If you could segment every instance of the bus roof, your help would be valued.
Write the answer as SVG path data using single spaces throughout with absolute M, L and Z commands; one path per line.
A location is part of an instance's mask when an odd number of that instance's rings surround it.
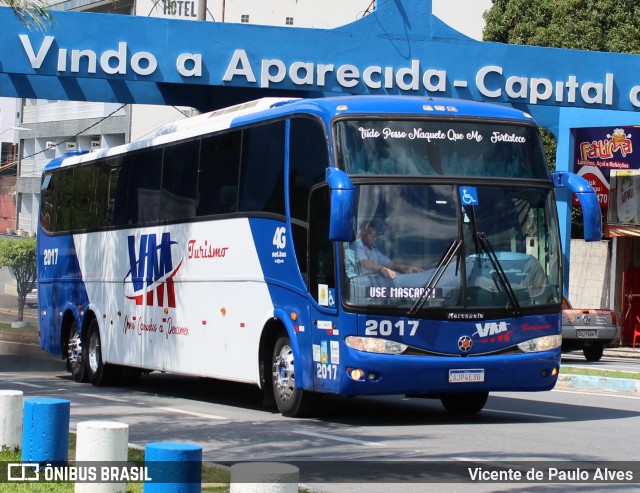
M 413 96 L 361 95 L 357 96 L 343 96 L 314 99 L 274 98 L 264 98 L 217 110 L 165 125 L 159 129 L 153 136 L 116 147 L 101 149 L 94 152 L 54 159 L 45 166 L 45 171 L 55 168 L 94 160 L 103 157 L 116 156 L 134 150 L 151 147 L 273 118 L 296 114 L 310 114 L 318 116 L 326 122 L 339 115 L 353 115 L 382 114 L 404 116 L 414 115 L 418 116 L 472 117 L 506 119 L 533 122 L 533 118 L 526 113 L 508 106 L 454 99 Z

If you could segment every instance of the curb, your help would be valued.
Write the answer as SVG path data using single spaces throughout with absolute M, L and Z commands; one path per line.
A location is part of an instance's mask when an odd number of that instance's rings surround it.
M 622 392 L 640 395 L 640 380 L 630 379 L 595 376 L 577 375 L 568 374 L 566 375 L 559 375 L 556 386 L 556 388 L 563 389 L 570 388 L 586 390 L 595 390 L 607 392 Z

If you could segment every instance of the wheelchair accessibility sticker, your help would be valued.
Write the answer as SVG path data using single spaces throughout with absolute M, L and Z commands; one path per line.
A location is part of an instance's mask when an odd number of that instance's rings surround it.
M 467 186 L 459 187 L 460 200 L 463 205 L 467 205 L 478 206 L 478 198 L 477 191 L 476 187 Z

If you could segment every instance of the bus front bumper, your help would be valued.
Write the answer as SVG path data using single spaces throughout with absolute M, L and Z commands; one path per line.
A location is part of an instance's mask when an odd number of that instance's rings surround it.
M 457 392 L 526 391 L 541 391 L 550 390 L 555 386 L 560 365 L 561 353 L 558 348 L 537 353 L 465 357 L 445 356 L 411 356 L 376 354 L 362 352 L 349 349 L 343 353 L 341 369 L 342 374 L 337 378 L 337 393 L 344 395 L 437 394 Z

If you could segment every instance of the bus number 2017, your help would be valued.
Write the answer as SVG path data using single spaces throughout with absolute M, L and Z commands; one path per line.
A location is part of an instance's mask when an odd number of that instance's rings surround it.
M 319 379 L 325 379 L 336 380 L 337 376 L 337 365 L 331 364 L 317 363 L 316 370 L 316 377 Z
M 396 332 L 398 336 L 404 336 L 408 331 L 407 335 L 411 336 L 415 335 L 419 325 L 419 321 L 415 320 L 407 320 L 409 321 L 400 320 L 394 323 L 389 320 L 367 320 L 366 323 L 365 334 L 368 336 L 375 336 L 379 335 L 384 336 L 389 336 Z
M 43 253 L 44 253 L 44 265 L 55 265 L 57 264 L 58 256 L 58 251 L 57 247 L 52 249 L 45 249 Z

